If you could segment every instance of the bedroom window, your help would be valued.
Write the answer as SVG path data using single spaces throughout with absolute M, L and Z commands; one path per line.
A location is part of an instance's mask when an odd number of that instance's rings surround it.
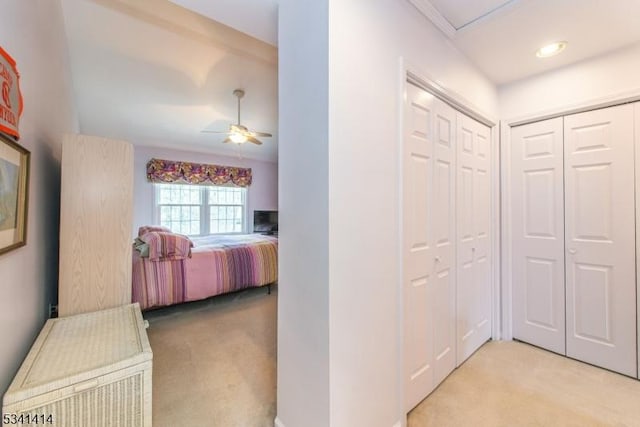
M 174 232 L 193 236 L 197 235 L 218 234 L 241 233 L 245 232 L 246 214 L 246 188 L 233 187 L 171 184 L 155 184 L 156 190 L 156 207 L 157 223 L 170 229 Z
M 245 204 L 245 189 L 233 187 L 208 187 L 209 191 L 208 197 L 209 205 L 209 234 L 226 233 L 239 233 L 243 232 Z

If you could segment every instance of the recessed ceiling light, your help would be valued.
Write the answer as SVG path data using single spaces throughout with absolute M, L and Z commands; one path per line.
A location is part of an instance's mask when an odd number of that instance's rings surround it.
M 559 53 L 565 49 L 567 42 L 565 41 L 558 41 L 542 47 L 536 52 L 536 57 L 543 58 L 553 56 Z

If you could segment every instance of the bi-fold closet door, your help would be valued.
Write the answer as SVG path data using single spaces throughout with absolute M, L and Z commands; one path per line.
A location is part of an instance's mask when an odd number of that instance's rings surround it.
M 457 201 L 457 261 L 458 265 L 457 300 L 457 367 L 491 337 L 491 232 L 491 220 L 490 131 L 488 127 L 468 117 L 461 113 L 457 113 L 457 160 L 458 164 Z
M 637 376 L 636 292 L 634 138 L 634 105 L 628 104 L 553 119 L 512 128 L 511 184 L 513 317 L 514 338 L 596 365 L 631 376 Z
M 513 309 L 513 337 L 565 355 L 565 251 L 564 246 L 563 117 L 553 119 L 513 128 L 511 140 L 511 214 Z
M 429 394 L 462 360 L 460 354 L 465 358 L 490 337 L 490 325 L 489 234 L 490 208 L 489 199 L 489 131 L 487 127 L 466 118 L 444 102 L 412 84 L 408 84 L 404 112 L 402 211 L 405 381 L 406 409 L 410 410 Z M 462 252 L 456 252 L 456 246 L 463 247 Z M 455 280 L 459 272 L 464 279 Z M 463 234 L 456 234 L 456 229 L 463 230 Z M 457 166 L 458 159 L 462 159 L 461 166 Z M 465 350 L 456 354 L 456 348 Z

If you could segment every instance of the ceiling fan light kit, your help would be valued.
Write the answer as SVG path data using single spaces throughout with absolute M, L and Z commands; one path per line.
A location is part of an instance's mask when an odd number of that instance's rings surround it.
M 245 133 L 242 128 L 236 125 L 230 125 L 230 130 L 228 134 L 229 135 L 228 139 L 232 142 L 240 144 L 248 141 L 248 137 Z M 225 142 L 229 142 L 227 141 L 225 140 Z M 246 127 L 245 130 L 246 132 Z
M 261 145 L 263 143 L 255 137 L 271 137 L 271 133 L 249 131 L 249 129 L 241 124 L 240 115 L 240 100 L 244 97 L 245 93 L 243 89 L 237 89 L 233 91 L 233 95 L 237 97 L 238 112 L 237 117 L 237 124 L 231 124 L 228 132 L 223 132 L 203 130 L 202 132 L 209 133 L 224 133 L 228 136 L 222 141 L 225 143 L 232 142 L 238 144 L 242 144 L 246 142 L 250 142 L 257 145 Z

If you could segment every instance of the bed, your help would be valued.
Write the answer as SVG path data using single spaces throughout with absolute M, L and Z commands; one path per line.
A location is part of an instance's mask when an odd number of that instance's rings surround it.
M 133 250 L 132 302 L 138 302 L 143 310 L 203 299 L 217 295 L 252 287 L 269 286 L 277 281 L 277 237 L 256 234 L 195 237 L 190 238 L 165 231 L 148 231 L 141 228 L 138 240 L 151 247 L 148 252 Z

